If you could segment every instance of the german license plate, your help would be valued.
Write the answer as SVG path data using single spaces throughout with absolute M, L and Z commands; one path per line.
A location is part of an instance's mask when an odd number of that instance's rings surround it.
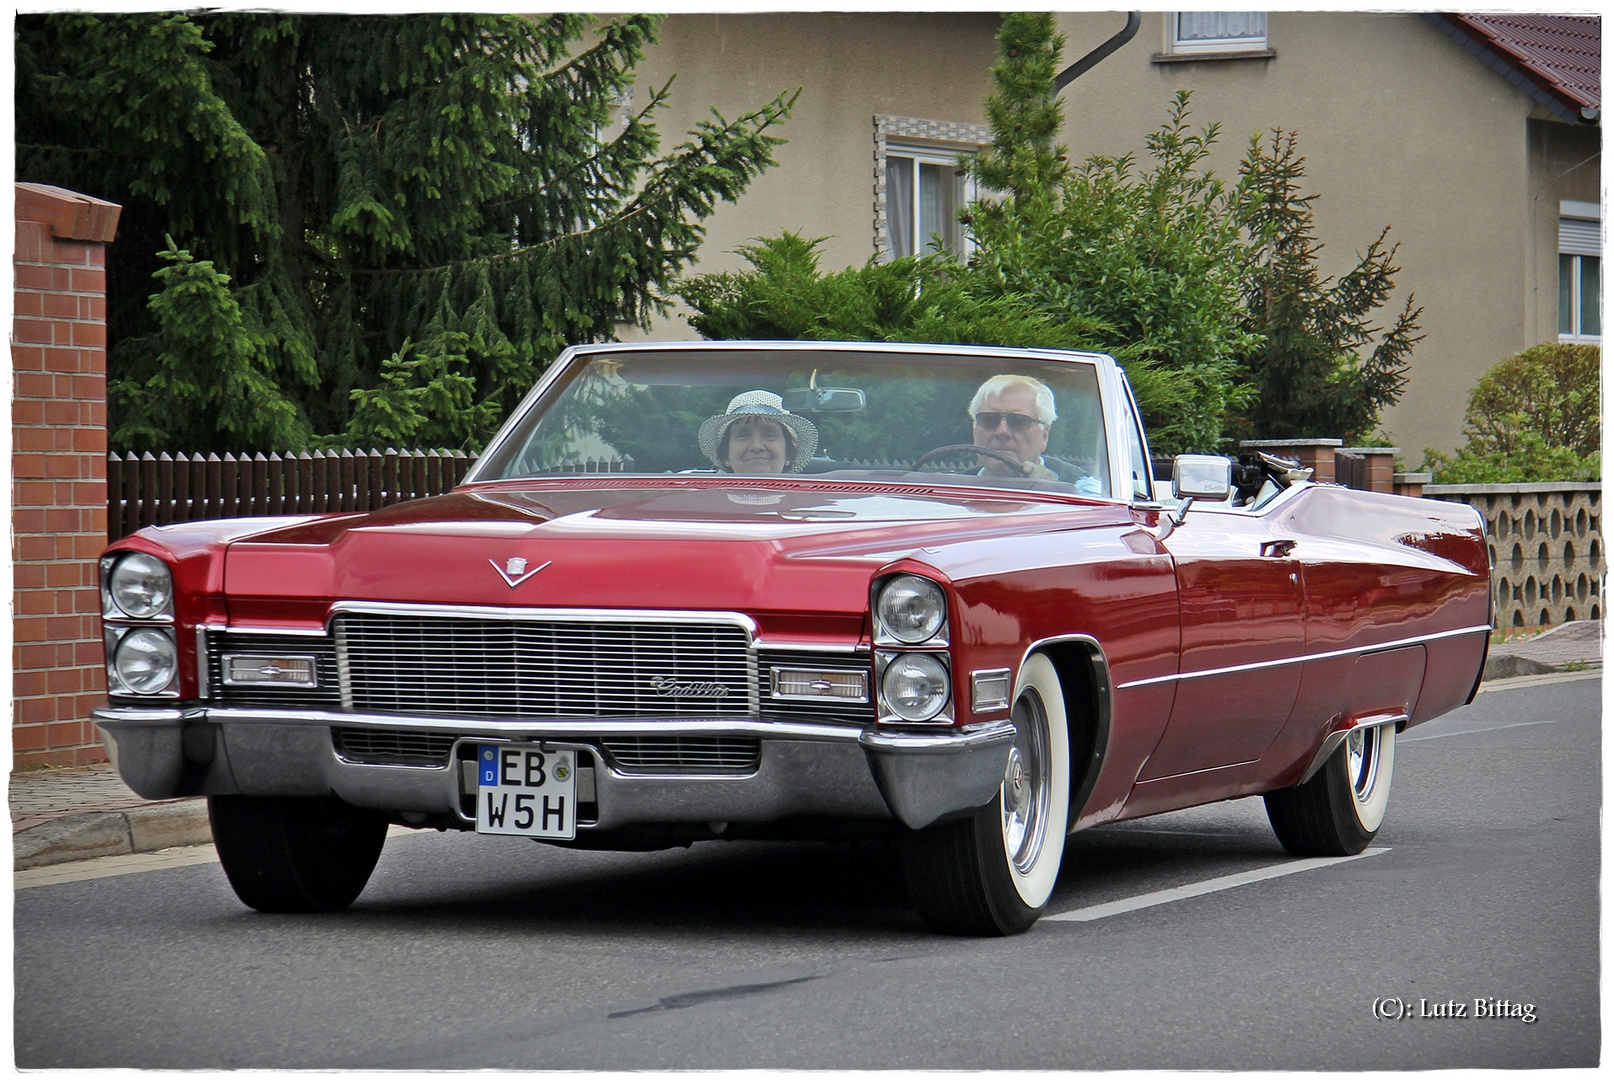
M 483 744 L 478 747 L 478 776 L 476 826 L 477 833 L 563 839 L 576 839 L 576 753 L 572 750 L 543 750 L 538 744 Z

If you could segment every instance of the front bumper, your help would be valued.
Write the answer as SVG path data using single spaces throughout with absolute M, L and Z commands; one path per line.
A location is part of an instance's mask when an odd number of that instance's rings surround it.
M 399 813 L 450 814 L 469 824 L 461 799 L 461 776 L 453 758 L 439 766 L 355 763 L 337 754 L 331 728 L 377 728 L 484 741 L 544 742 L 591 749 L 600 766 L 594 770 L 598 820 L 580 825 L 580 830 L 601 830 L 656 823 L 699 822 L 762 822 L 807 815 L 862 819 L 893 819 L 919 829 L 946 815 L 986 805 L 1001 785 L 1015 728 L 1005 720 L 955 730 L 912 733 L 823 723 L 723 719 L 670 721 L 578 720 L 526 725 L 447 719 L 252 709 L 105 707 L 92 716 L 124 781 L 141 797 L 157 799 L 191 795 L 323 796 L 331 793 L 351 804 Z M 616 770 L 597 749 L 598 740 L 614 736 L 669 736 L 741 736 L 758 740 L 761 750 L 755 768 L 744 773 L 654 775 Z

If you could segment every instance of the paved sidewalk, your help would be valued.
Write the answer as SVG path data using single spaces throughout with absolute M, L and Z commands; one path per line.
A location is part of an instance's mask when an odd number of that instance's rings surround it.
M 110 764 L 69 769 L 52 769 L 11 775 L 10 794 L 15 869 L 26 869 L 117 854 L 153 851 L 171 847 L 212 843 L 203 798 L 156 801 L 141 799 L 125 786 Z M 1484 681 L 1569 670 L 1601 669 L 1603 624 L 1597 620 L 1568 623 L 1532 638 L 1491 646 Z
M 1563 624 L 1534 636 L 1516 641 L 1494 644 L 1490 648 L 1484 677 L 1486 681 L 1521 675 L 1544 674 L 1556 671 L 1602 667 L 1603 622 L 1599 620 L 1583 620 Z
M 111 763 L 70 769 L 51 769 L 12 774 L 9 799 L 12 822 L 14 869 L 24 869 L 109 855 L 151 851 L 212 842 L 203 798 L 156 801 L 141 799 L 123 783 Z

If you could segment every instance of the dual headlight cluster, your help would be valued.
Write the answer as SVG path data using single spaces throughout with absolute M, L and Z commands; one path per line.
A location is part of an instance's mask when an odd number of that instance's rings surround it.
M 178 696 L 178 654 L 173 622 L 173 576 L 163 560 L 141 552 L 120 552 L 101 559 L 101 596 L 109 695 Z
M 947 606 L 944 591 L 933 580 L 904 573 L 887 580 L 877 590 L 874 603 L 876 670 L 880 701 L 880 717 L 883 722 L 950 723 L 952 719 L 948 646 Z

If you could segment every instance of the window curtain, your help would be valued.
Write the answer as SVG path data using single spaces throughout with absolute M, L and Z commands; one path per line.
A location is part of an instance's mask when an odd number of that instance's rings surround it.
M 1178 40 L 1184 42 L 1215 41 L 1234 39 L 1264 39 L 1267 31 L 1267 14 L 1263 12 L 1180 12 L 1178 16 Z
M 892 258 L 914 255 L 914 158 L 887 155 L 886 163 L 886 217 Z

